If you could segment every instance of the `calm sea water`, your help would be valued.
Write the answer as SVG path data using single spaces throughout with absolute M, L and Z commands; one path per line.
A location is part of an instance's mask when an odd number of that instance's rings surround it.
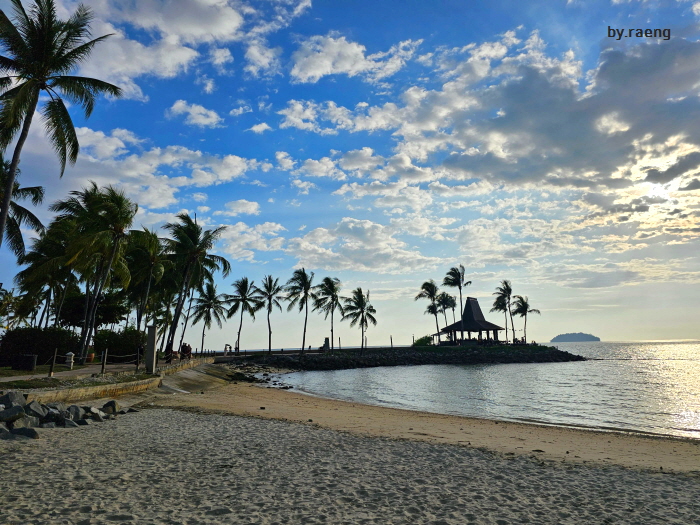
M 476 365 L 433 365 L 290 373 L 284 376 L 284 382 L 308 394 L 374 405 L 473 417 L 612 430 L 632 431 L 700 438 L 700 341 L 685 342 L 634 342 L 556 343 L 557 347 L 592 359 L 584 362 L 528 364 Z

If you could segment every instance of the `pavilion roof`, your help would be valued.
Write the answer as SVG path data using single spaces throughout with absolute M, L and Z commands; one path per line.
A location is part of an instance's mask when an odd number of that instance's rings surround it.
M 477 299 L 472 297 L 467 297 L 462 318 L 464 331 L 477 332 L 483 331 L 504 330 L 504 328 L 485 320 Z M 445 332 L 460 331 L 462 329 L 459 321 L 449 325 L 440 330 L 441 333 Z

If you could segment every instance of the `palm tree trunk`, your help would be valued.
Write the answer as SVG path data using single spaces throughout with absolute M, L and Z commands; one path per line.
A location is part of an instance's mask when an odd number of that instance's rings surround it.
M 307 324 L 308 314 L 308 297 L 305 301 L 305 319 L 303 331 L 303 337 L 302 341 L 301 354 L 303 355 L 305 347 L 305 340 Z
M 243 318 L 244 309 L 241 305 L 241 314 L 240 321 L 237 338 L 236 345 L 236 347 L 240 353 L 240 334 L 241 334 Z
M 460 320 L 461 336 L 462 344 L 464 341 L 464 325 L 463 320 L 464 310 L 462 298 L 461 286 L 459 287 L 460 303 Z
M 205 333 L 206 323 L 203 323 L 202 335 L 201 344 L 201 349 L 203 352 L 204 345 Z
M 45 304 L 38 322 L 38 327 L 41 328 L 43 323 L 45 314 L 48 314 L 48 309 L 51 291 L 51 288 L 49 287 L 46 298 L 46 304 Z
M 44 328 L 48 328 L 50 315 L 50 309 L 53 289 L 50 286 L 49 288 L 47 301 L 46 310 L 46 319 L 45 323 Z
M 20 155 L 27 138 L 35 110 L 37 106 L 39 95 L 38 89 L 29 107 L 23 124 L 21 132 L 14 150 L 13 155 L 7 176 L 2 202 L 0 206 L 0 247 L 2 243 L 12 196 L 12 192 L 20 159 Z
M 271 311 L 269 308 L 267 313 L 268 331 L 268 349 L 270 354 L 271 352 L 271 338 L 272 332 L 271 328 L 270 315 Z
M 524 318 L 524 343 L 527 344 L 526 330 L 527 322 L 527 313 L 525 313 Z
M 185 334 L 190 316 L 191 308 L 191 304 L 193 299 L 194 291 L 194 287 L 191 291 L 189 301 L 187 314 L 186 315 L 182 333 L 180 341 L 179 346 L 178 348 L 182 348 L 182 346 Z
M 142 318 L 145 312 L 150 291 L 151 284 L 152 280 L 152 267 L 149 273 L 149 277 L 146 290 L 145 295 L 139 309 L 137 309 L 137 331 L 140 331 L 140 327 Z
M 88 344 L 94 330 L 97 309 L 99 302 L 99 298 L 102 293 L 110 271 L 116 256 L 121 240 L 119 237 L 114 239 L 114 243 L 108 264 L 100 279 L 97 291 L 93 301 L 93 307 L 88 319 L 88 332 L 84 345 Z
M 446 327 L 448 326 L 448 322 L 446 314 L 446 310 L 443 310 L 444 320 L 445 318 Z
M 334 309 L 331 312 L 331 354 L 335 353 L 334 352 L 334 329 L 333 325 Z
M 435 316 L 437 333 L 439 344 L 441 343 L 439 326 L 438 323 L 437 313 L 435 313 Z
M 506 343 L 508 343 L 508 325 L 507 310 L 504 310 L 505 325 L 505 329 Z
M 171 363 L 172 361 L 172 354 L 175 335 L 186 297 L 187 290 L 189 289 L 189 282 L 191 278 L 191 263 L 189 263 L 186 268 L 181 288 L 176 305 L 176 307 L 168 334 L 166 346 L 165 350 L 166 354 L 166 362 Z
M 62 308 L 66 295 L 67 295 L 68 283 L 65 284 L 58 306 L 55 316 L 54 322 L 54 326 L 55 328 L 58 324 L 58 320 L 59 320 Z
M 514 343 L 515 341 L 515 331 L 514 326 L 512 313 L 511 308 L 509 303 L 508 305 L 508 312 L 510 316 L 511 323 L 512 339 Z

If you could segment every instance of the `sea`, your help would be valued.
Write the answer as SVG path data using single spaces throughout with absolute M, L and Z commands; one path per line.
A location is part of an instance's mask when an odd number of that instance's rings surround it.
M 700 341 L 650 341 L 646 342 L 610 342 L 552 343 L 558 348 L 586 357 L 587 361 L 560 363 L 401 366 L 331 371 L 296 372 L 284 375 L 283 381 L 297 390 L 312 395 L 379 406 L 489 419 L 613 431 L 625 431 L 700 439 Z

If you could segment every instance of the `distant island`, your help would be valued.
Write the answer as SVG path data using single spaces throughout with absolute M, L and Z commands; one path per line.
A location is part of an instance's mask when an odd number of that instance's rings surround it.
M 597 337 L 590 334 L 580 333 L 569 333 L 565 334 L 561 334 L 554 337 L 550 342 L 579 342 L 600 341 L 600 338 Z

